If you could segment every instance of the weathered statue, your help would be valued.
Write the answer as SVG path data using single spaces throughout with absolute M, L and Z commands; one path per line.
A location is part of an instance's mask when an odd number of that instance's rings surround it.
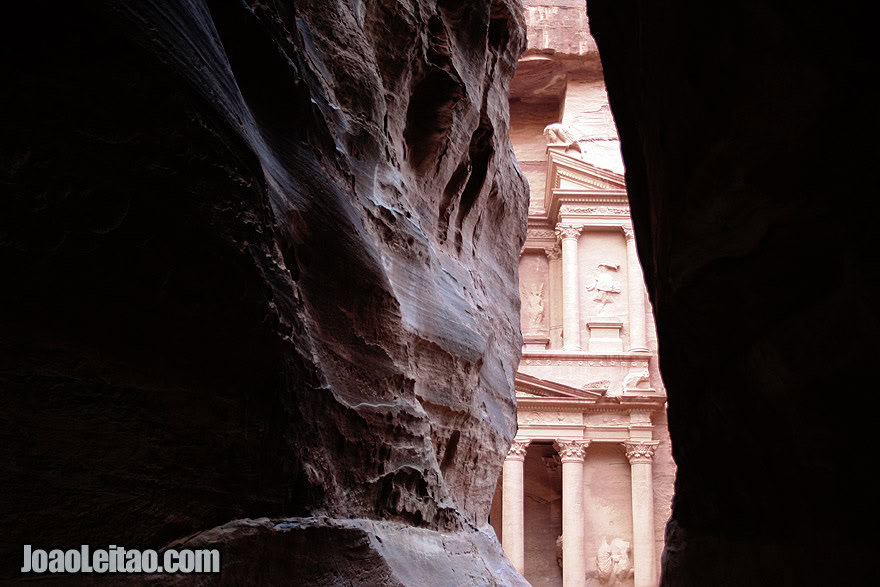
M 587 291 L 595 291 L 596 295 L 593 299 L 600 304 L 600 309 L 599 313 L 602 314 L 606 306 L 614 301 L 612 295 L 621 293 L 621 287 L 620 282 L 614 279 L 614 272 L 618 272 L 619 266 L 605 263 L 601 263 L 597 266 L 599 270 L 597 274 L 593 276 L 590 283 L 586 287 Z
M 525 293 L 522 297 L 523 309 L 523 326 L 525 331 L 534 332 L 539 332 L 544 330 L 544 300 L 543 296 L 544 290 L 544 283 L 532 285 Z
M 597 577 L 601 583 L 609 585 L 621 585 L 631 577 L 633 573 L 630 562 L 630 543 L 620 538 L 614 538 L 610 544 L 604 536 L 597 552 Z
M 647 369 L 640 369 L 642 370 L 632 371 L 625 376 L 623 383 L 623 390 L 632 389 L 637 389 L 641 383 L 650 383 L 650 376 Z
M 581 153 L 582 149 L 579 140 L 574 134 L 570 128 L 560 123 L 553 123 L 546 126 L 543 133 L 548 145 L 555 146 L 565 146 L 567 151 L 571 149 Z

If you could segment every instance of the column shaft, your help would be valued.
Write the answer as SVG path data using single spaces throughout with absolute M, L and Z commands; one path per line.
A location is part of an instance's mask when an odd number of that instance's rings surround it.
M 646 326 L 644 280 L 639 261 L 635 241 L 633 228 L 625 227 L 624 234 L 626 239 L 627 257 L 627 281 L 629 316 L 629 326 L 630 352 L 647 352 Z
M 550 348 L 561 348 L 562 344 L 561 332 L 562 328 L 562 305 L 561 286 L 562 274 L 561 247 L 557 240 L 556 246 L 544 248 L 548 259 L 548 271 L 546 304 L 548 308 Z
M 634 583 L 635 587 L 656 587 L 658 579 L 655 569 L 654 516 L 652 469 L 652 460 L 654 451 L 658 442 L 628 442 L 624 444 L 631 467 L 633 530 L 633 551 Z
M 563 348 L 567 350 L 577 350 L 581 348 L 580 339 L 578 257 L 578 236 L 583 228 L 564 225 L 558 225 L 556 229 L 562 240 L 563 290 Z
M 503 549 L 518 573 L 524 574 L 524 461 L 528 441 L 514 441 L 509 453 L 503 464 L 502 507 L 502 543 Z
M 585 451 L 588 441 L 558 441 L 555 446 L 561 457 L 562 465 L 562 493 L 563 587 L 583 587 L 585 580 L 584 510 L 583 503 L 583 472 Z

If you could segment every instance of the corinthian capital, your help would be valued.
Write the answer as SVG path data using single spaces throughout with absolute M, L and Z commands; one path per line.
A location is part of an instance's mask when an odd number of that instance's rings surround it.
M 590 441 L 586 440 L 573 440 L 567 441 L 559 440 L 554 443 L 554 447 L 559 454 L 560 458 L 563 463 L 568 462 L 583 462 L 585 457 L 585 453 Z
M 622 443 L 625 449 L 627 458 L 631 464 L 640 463 L 651 463 L 653 459 L 654 453 L 659 441 L 627 441 Z
M 621 226 L 622 229 L 626 240 L 634 240 L 635 238 L 634 230 L 632 227 L 626 226 Z
M 577 226 L 561 224 L 558 224 L 555 229 L 557 236 L 562 239 L 577 239 L 583 228 L 582 226 Z
M 507 460 L 515 460 L 524 461 L 526 454 L 526 450 L 531 440 L 514 440 L 508 452 Z

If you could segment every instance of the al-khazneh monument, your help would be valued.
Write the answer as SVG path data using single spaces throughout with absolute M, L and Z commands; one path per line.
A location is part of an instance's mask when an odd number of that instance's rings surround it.
M 657 341 L 634 240 L 617 134 L 609 107 L 596 46 L 590 37 L 584 0 L 526 0 L 529 48 L 521 60 L 511 91 L 511 137 L 516 155 L 531 187 L 527 240 L 520 259 L 523 354 L 516 380 L 519 434 L 510 449 L 489 517 L 512 563 L 535 586 L 653 586 L 658 581 L 665 522 L 669 516 L 674 472 L 666 425 L 665 395 L 657 363 Z

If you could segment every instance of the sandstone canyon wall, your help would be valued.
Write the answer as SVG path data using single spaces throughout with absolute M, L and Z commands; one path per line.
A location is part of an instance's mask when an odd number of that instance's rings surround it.
M 873 22 L 856 3 L 835 4 L 768 2 L 640 2 L 633 0 L 588 0 L 590 26 L 601 52 L 610 99 L 621 139 L 639 251 L 655 311 L 661 363 L 669 400 L 669 426 L 678 469 L 672 518 L 667 531 L 662 584 L 670 586 L 813 585 L 876 585 L 878 483 L 872 474 L 878 400 L 871 359 L 880 333 L 877 197 L 872 175 L 877 159 L 878 60 Z
M 6 121 L 0 230 L 0 252 L 5 284 L 0 291 L 0 507 L 3 577 L 15 577 L 23 543 L 64 547 L 85 544 L 159 548 L 175 541 L 223 546 L 224 580 L 314 584 L 387 585 L 516 584 L 522 580 L 507 563 L 486 521 L 495 482 L 516 427 L 512 384 L 521 348 L 517 270 L 525 229 L 528 187 L 515 164 L 508 138 L 507 89 L 526 39 L 518 0 L 290 0 L 285 2 L 112 0 L 105 2 L 27 2 L 10 6 L 5 19 Z

